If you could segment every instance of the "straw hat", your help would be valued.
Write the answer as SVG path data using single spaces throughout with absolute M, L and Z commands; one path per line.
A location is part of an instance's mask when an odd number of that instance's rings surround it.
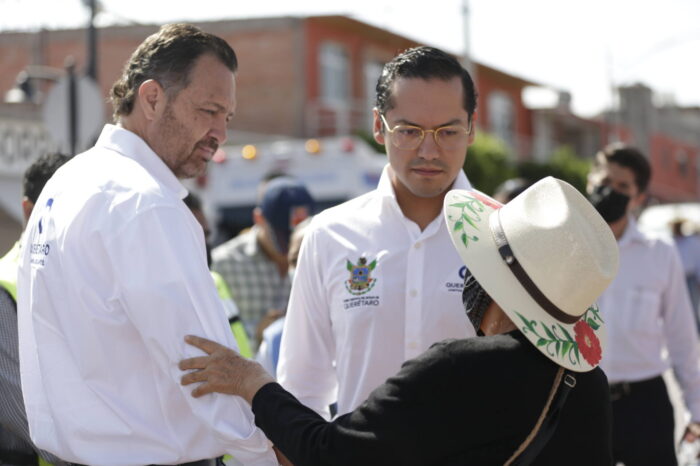
M 444 213 L 452 241 L 465 264 L 485 291 L 494 299 L 520 330 L 542 353 L 559 365 L 577 372 L 590 371 L 599 364 L 605 344 L 606 330 L 595 302 L 617 274 L 619 260 L 617 243 L 609 227 L 586 198 L 568 183 L 548 176 L 531 186 L 505 206 L 477 191 L 453 190 L 447 193 L 444 203 Z

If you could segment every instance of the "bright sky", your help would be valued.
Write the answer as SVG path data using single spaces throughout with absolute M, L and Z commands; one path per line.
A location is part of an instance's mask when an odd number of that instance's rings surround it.
M 685 105 L 700 105 L 700 0 L 469 0 L 470 47 L 473 59 L 524 78 L 572 93 L 574 110 L 584 116 L 590 116 L 610 105 L 613 85 L 641 82 L 651 86 L 661 99 Z M 288 0 L 245 1 L 199 0 L 190 3 L 170 0 L 102 0 L 103 12 L 97 19 L 103 24 L 119 21 L 162 23 L 177 20 L 199 20 L 288 15 L 345 14 L 454 53 L 461 53 L 464 49 L 462 10 L 463 0 L 400 1 L 390 0 L 354 0 L 350 1 Z M 71 27 L 82 26 L 87 20 L 87 11 L 81 0 L 0 0 L 0 31 L 11 29 Z

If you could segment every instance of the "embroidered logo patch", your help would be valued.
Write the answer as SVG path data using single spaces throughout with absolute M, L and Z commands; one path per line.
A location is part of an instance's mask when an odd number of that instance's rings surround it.
M 350 278 L 345 283 L 346 289 L 353 295 L 361 295 L 370 291 L 376 283 L 376 279 L 371 277 L 371 273 L 376 266 L 377 261 L 375 260 L 368 264 L 366 257 L 360 257 L 357 264 L 353 264 L 351 261 L 347 260 L 346 268 L 350 273 Z

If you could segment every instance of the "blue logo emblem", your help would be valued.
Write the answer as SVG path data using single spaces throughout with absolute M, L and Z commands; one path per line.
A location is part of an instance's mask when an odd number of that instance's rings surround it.
M 54 200 L 53 198 L 49 198 L 47 201 L 46 206 L 50 212 Z M 38 223 L 39 234 L 40 232 L 40 235 L 43 231 L 43 227 L 42 224 L 43 216 L 41 217 Z
M 375 268 L 377 263 L 376 259 L 368 264 L 366 257 L 360 257 L 357 264 L 353 264 L 347 259 L 346 267 L 350 274 L 350 278 L 345 283 L 346 288 L 352 295 L 361 295 L 366 293 L 372 289 L 376 283 L 376 279 L 371 277 L 371 273 Z

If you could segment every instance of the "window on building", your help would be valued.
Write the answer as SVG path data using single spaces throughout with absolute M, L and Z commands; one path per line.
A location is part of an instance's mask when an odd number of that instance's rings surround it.
M 487 103 L 488 107 L 488 125 L 489 130 L 492 134 L 500 139 L 510 147 L 514 149 L 515 143 L 515 118 L 514 105 L 511 97 L 503 91 L 494 91 L 489 94 Z
M 320 95 L 323 102 L 327 104 L 347 104 L 350 93 L 350 80 L 349 59 L 348 54 L 344 47 L 340 44 L 332 42 L 325 42 L 321 44 L 319 61 L 320 65 Z

